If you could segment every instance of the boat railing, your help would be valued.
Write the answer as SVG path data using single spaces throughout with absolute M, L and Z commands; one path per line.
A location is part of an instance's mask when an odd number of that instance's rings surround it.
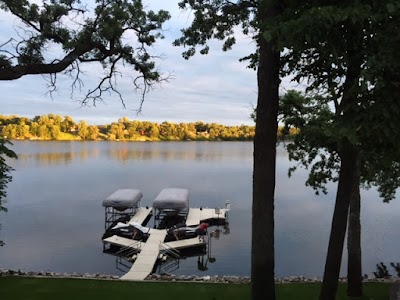
M 162 242 L 160 242 L 159 246 L 159 250 L 161 254 L 166 254 L 176 259 L 180 259 L 180 254 L 179 250 L 176 249 Z
M 122 247 L 116 253 L 117 255 L 126 256 L 132 256 L 140 251 L 142 247 L 142 242 L 140 241 L 134 241 L 133 243 Z

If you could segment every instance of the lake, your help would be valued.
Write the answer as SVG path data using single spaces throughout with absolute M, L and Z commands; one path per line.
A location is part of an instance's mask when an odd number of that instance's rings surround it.
M 0 268 L 20 269 L 26 271 L 43 271 L 115 274 L 122 275 L 116 268 L 115 257 L 102 253 L 101 237 L 104 230 L 104 209 L 101 202 L 116 190 L 123 188 L 137 188 L 143 192 L 142 205 L 150 205 L 161 189 L 168 187 L 186 188 L 190 190 L 190 207 L 223 207 L 227 199 L 231 202 L 231 211 L 229 215 L 230 233 L 212 241 L 212 255 L 216 258 L 216 262 L 208 264 L 206 273 L 197 269 L 197 257 L 181 260 L 179 269 L 173 274 L 198 275 L 229 275 L 250 276 L 252 176 L 252 162 L 253 144 L 249 142 L 163 142 L 145 143 L 123 142 L 60 142 L 15 141 L 12 148 L 20 158 L 9 163 L 14 167 L 13 182 L 9 184 L 6 205 L 8 212 L 0 214 L 1 231 L 0 238 L 7 244 L 0 248 Z M 277 147 L 277 179 L 275 209 L 276 231 L 276 276 L 301 275 L 322 277 L 334 203 L 336 184 L 329 184 L 327 195 L 316 195 L 312 189 L 304 185 L 307 172 L 303 170 L 296 172 L 292 178 L 287 178 L 287 169 L 294 164 L 289 161 L 283 147 Z M 400 219 L 400 208 L 399 197 L 388 204 L 382 202 L 375 190 L 362 191 L 362 226 L 363 272 L 371 275 L 375 268 L 375 264 L 382 261 L 386 263 L 400 261 L 400 241 L 399 237 Z M 345 255 L 341 274 L 346 274 Z

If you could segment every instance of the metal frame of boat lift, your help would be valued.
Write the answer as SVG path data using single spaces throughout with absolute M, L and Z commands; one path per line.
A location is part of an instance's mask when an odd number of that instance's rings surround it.
M 140 201 L 143 196 L 142 192 L 140 190 L 132 189 L 120 189 L 115 192 L 105 199 L 102 204 L 105 209 L 105 231 L 113 226 L 119 221 L 125 220 L 129 222 L 129 218 L 135 214 L 140 206 Z

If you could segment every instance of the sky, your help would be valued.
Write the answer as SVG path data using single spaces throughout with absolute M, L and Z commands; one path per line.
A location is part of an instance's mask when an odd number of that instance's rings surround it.
M 165 39 L 157 41 L 150 51 L 163 58 L 156 61 L 158 68 L 162 73 L 171 75 L 169 81 L 156 86 L 147 94 L 140 114 L 136 113 L 140 105 L 140 94 L 134 92 L 130 77 L 134 75 L 126 69 L 118 80 L 118 88 L 123 94 L 126 106 L 123 106 L 117 95 L 113 94 L 106 97 L 94 107 L 82 107 L 80 101 L 82 93 L 94 87 L 98 82 L 102 69 L 97 63 L 84 67 L 85 73 L 82 77 L 84 86 L 71 97 L 71 79 L 65 75 L 57 75 L 57 91 L 50 96 L 46 78 L 40 75 L 29 75 L 13 81 L 0 81 L 0 114 L 7 115 L 13 114 L 29 117 L 52 113 L 72 116 L 75 121 L 85 120 L 91 124 L 104 124 L 113 122 L 124 116 L 132 120 L 159 122 L 214 122 L 226 125 L 254 125 L 250 115 L 257 101 L 256 71 L 246 68 L 246 62 L 239 62 L 240 58 L 254 52 L 256 46 L 250 36 L 245 36 L 239 32 L 236 35 L 237 43 L 230 52 L 221 51 L 222 43 L 215 41 L 210 42 L 211 50 L 208 55 L 197 54 L 189 60 L 182 59 L 181 53 L 186 49 L 172 46 L 172 42 L 180 36 L 180 29 L 191 25 L 191 12 L 179 10 L 176 0 L 146 0 L 142 1 L 148 9 L 156 10 L 163 9 L 170 12 L 172 18 L 162 27 Z M 20 24 L 11 14 L 0 11 L 0 45 L 16 34 L 16 29 Z M 287 78 L 283 78 L 281 86 L 281 93 L 290 88 L 298 88 L 297 84 L 293 83 Z

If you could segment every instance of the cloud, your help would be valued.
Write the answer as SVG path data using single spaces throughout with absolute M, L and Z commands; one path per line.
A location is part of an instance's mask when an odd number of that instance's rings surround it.
M 2 113 L 30 116 L 52 113 L 72 116 L 75 120 L 83 119 L 96 124 L 115 121 L 125 115 L 132 119 L 143 119 L 159 122 L 166 120 L 178 122 L 189 122 L 200 121 L 222 123 L 228 125 L 253 124 L 249 116 L 257 99 L 256 71 L 246 69 L 246 62 L 240 63 L 239 59 L 255 51 L 255 45 L 253 39 L 236 30 L 237 43 L 231 51 L 223 52 L 221 41 L 210 41 L 211 52 L 207 55 L 197 54 L 189 60 L 183 59 L 181 53 L 186 49 L 172 46 L 172 42 L 180 36 L 180 29 L 190 26 L 192 18 L 191 11 L 181 11 L 178 7 L 178 1 L 168 1 L 158 0 L 144 2 L 146 8 L 156 10 L 163 9 L 169 11 L 172 17 L 164 26 L 165 39 L 157 41 L 150 49 L 152 55 L 161 56 L 156 61 L 159 70 L 165 75 L 172 74 L 172 78 L 167 82 L 157 85 L 147 94 L 141 115 L 135 115 L 140 105 L 140 93 L 135 93 L 132 81 L 135 74 L 129 66 L 119 67 L 122 75 L 118 79 L 118 88 L 122 93 L 128 109 L 124 109 L 116 94 L 106 95 L 103 103 L 99 102 L 96 108 L 81 108 L 77 101 L 83 98 L 85 92 L 95 87 L 104 71 L 100 65 L 93 64 L 82 66 L 82 79 L 84 83 L 82 90 L 76 89 L 71 99 L 71 89 L 72 79 L 67 76 L 58 74 L 58 91 L 51 97 L 47 94 L 48 90 L 47 83 L 42 76 L 27 76 L 12 82 L 0 82 Z M 15 22 L 9 14 L 0 11 L 0 17 L 7 26 L 1 26 L 0 37 L 2 42 L 13 34 L 12 26 Z M 49 50 L 51 55 L 57 55 L 60 49 L 52 46 Z M 289 80 L 283 79 L 283 86 L 289 86 Z

